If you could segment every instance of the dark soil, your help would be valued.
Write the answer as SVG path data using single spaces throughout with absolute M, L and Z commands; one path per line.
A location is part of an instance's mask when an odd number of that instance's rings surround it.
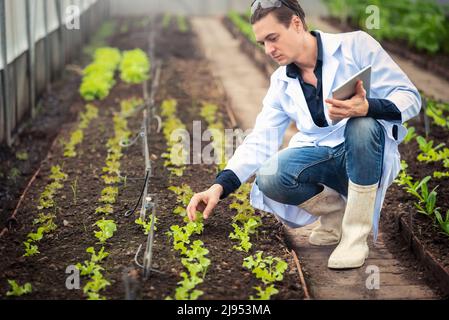
M 418 238 L 422 244 L 438 261 L 449 272 L 449 236 L 443 232 L 439 225 L 426 216 L 419 214 L 413 204 L 415 200 L 413 196 L 405 192 L 403 188 L 394 183 L 389 189 L 385 199 L 383 211 L 385 219 L 381 220 L 383 229 L 389 236 L 390 241 L 386 241 L 387 245 L 405 265 L 412 266 L 421 273 L 424 273 L 430 284 L 434 287 L 439 287 L 432 275 L 426 268 L 426 265 L 416 264 L 416 259 L 409 253 L 410 245 L 400 235 L 395 224 L 399 217 L 404 216 L 411 226 L 412 231 Z M 409 167 L 407 171 L 415 180 L 424 178 L 429 175 L 432 176 L 435 170 L 444 171 L 444 169 L 440 163 L 431 163 L 427 164 L 417 161 L 417 157 L 420 151 L 416 141 L 413 140 L 407 144 L 402 143 L 399 148 L 401 155 L 401 159 L 406 161 Z M 437 179 L 432 178 L 428 188 L 431 190 L 438 185 L 437 206 L 441 208 L 440 212 L 443 214 L 449 209 L 449 178 Z M 446 129 L 433 125 L 432 124 L 430 134 L 427 140 L 434 140 L 436 145 L 442 142 L 447 143 L 448 133 Z M 418 135 L 425 136 L 423 121 L 420 120 L 422 116 L 414 119 L 409 122 L 409 126 L 414 126 Z M 443 295 L 449 296 L 449 292 L 442 292 Z
M 120 100 L 141 95 L 141 86 L 129 86 L 119 81 L 106 100 L 94 103 L 100 110 L 100 117 L 92 121 L 78 150 L 83 150 L 76 158 L 63 158 L 61 144 L 56 144 L 17 214 L 22 226 L 17 232 L 8 234 L 0 240 L 0 249 L 3 258 L 0 262 L 0 292 L 8 291 L 7 278 L 16 280 L 21 284 L 31 281 L 34 292 L 22 298 L 29 299 L 84 299 L 82 290 L 67 290 L 65 286 L 67 266 L 89 259 L 85 249 L 93 245 L 97 249 L 93 223 L 101 218 L 94 213 L 103 185 L 100 175 L 107 155 L 106 142 L 112 135 L 112 113 L 119 110 Z M 155 94 L 158 106 L 164 99 L 173 98 L 178 101 L 178 115 L 190 131 L 194 120 L 202 121 L 199 114 L 202 101 L 215 103 L 222 108 L 222 116 L 227 127 L 229 123 L 224 107 L 226 100 L 222 90 L 211 74 L 208 63 L 199 50 L 196 37 L 191 31 L 184 33 L 179 32 L 173 22 L 167 30 L 157 30 L 156 57 L 163 62 L 159 93 Z M 150 279 L 144 282 L 139 271 L 140 297 L 146 299 L 164 299 L 168 296 L 173 296 L 182 271 L 181 256 L 172 249 L 171 241 L 165 234 L 173 224 L 183 225 L 182 218 L 172 213 L 176 205 L 176 195 L 166 188 L 171 185 L 187 184 L 196 192 L 204 190 L 213 183 L 217 168 L 209 165 L 189 165 L 183 177 L 170 179 L 168 171 L 164 168 L 162 155 L 167 149 L 162 133 L 156 133 L 154 126 L 149 137 L 150 152 L 158 158 L 153 163 L 153 176 L 149 179 L 150 193 L 156 196 L 158 221 L 153 250 L 153 267 L 164 274 L 153 273 Z M 144 162 L 140 142 L 124 151 L 122 161 L 122 175 L 127 177 L 127 183 L 120 186 L 118 202 L 111 217 L 116 221 L 118 229 L 114 236 L 107 241 L 106 248 L 110 255 L 103 264 L 105 277 L 112 283 L 103 293 L 108 299 L 124 299 L 125 291 L 122 276 L 126 270 L 135 269 L 134 256 L 139 244 L 145 244 L 146 237 L 140 227 L 133 222 L 137 216 L 125 217 L 124 213 L 135 205 L 143 184 Z M 255 293 L 253 287 L 261 284 L 242 266 L 243 258 L 249 256 L 232 249 L 233 243 L 228 237 L 232 230 L 231 219 L 235 212 L 229 209 L 231 198 L 221 202 L 212 216 L 205 223 L 204 233 L 199 237 L 209 251 L 210 266 L 203 283 L 197 287 L 205 293 L 200 299 L 246 299 Z M 23 241 L 32 229 L 32 221 L 37 215 L 36 207 L 40 194 L 48 182 L 50 166 L 60 163 L 69 177 L 57 197 L 56 222 L 58 229 L 39 243 L 40 255 L 24 259 Z M 285 259 L 289 265 L 284 280 L 276 285 L 280 292 L 274 299 L 303 299 L 303 293 L 294 263 L 283 243 L 280 226 L 272 216 L 261 213 L 263 222 L 257 237 L 253 238 L 252 254 L 261 249 L 267 254 Z M 148 47 L 148 33 L 143 26 L 121 19 L 120 24 L 129 23 L 128 28 L 119 28 L 125 31 L 116 35 L 110 40 L 110 44 L 121 49 L 141 48 L 146 51 Z M 140 112 L 128 120 L 129 128 L 136 133 L 140 130 L 142 116 Z M 75 124 L 69 127 L 64 127 L 59 137 L 67 138 Z M 77 178 L 78 182 L 76 201 L 71 187 Z M 68 105 L 80 103 L 79 97 L 74 97 Z M 157 19 L 156 26 L 162 26 L 161 19 Z M 202 122 L 202 129 L 206 130 L 206 124 Z
M 40 101 L 40 106 L 37 116 L 33 119 L 24 124 L 23 128 L 11 147 L 0 144 L 0 230 L 4 228 L 6 222 L 13 212 L 17 204 L 18 200 L 26 185 L 45 157 L 55 138 L 65 124 L 75 121 L 77 115 L 82 108 L 83 104 L 78 97 L 79 77 L 70 73 L 66 73 L 63 79 L 52 85 L 52 89 L 43 95 Z M 19 160 L 15 154 L 26 153 L 27 159 Z
M 381 45 L 386 49 L 391 52 L 401 56 L 404 58 L 409 60 L 421 67 L 428 70 L 434 74 L 439 76 L 449 81 L 449 56 L 443 53 L 431 54 L 428 53 L 409 46 L 406 40 L 398 40 L 385 40 L 381 41 Z M 322 17 L 322 19 L 344 32 L 349 32 L 357 30 L 360 30 L 357 24 L 350 21 L 343 23 L 337 18 L 331 17 Z

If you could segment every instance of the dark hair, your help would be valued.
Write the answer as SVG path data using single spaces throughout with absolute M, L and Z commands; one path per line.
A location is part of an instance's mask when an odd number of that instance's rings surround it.
M 250 20 L 251 24 L 254 24 L 268 15 L 268 14 L 273 13 L 276 18 L 277 18 L 278 22 L 282 24 L 287 28 L 290 26 L 291 20 L 294 15 L 297 15 L 300 19 L 304 28 L 307 32 L 307 26 L 305 22 L 305 15 L 304 11 L 297 0 L 282 0 L 288 3 L 289 7 L 283 4 L 281 7 L 275 7 L 263 9 L 260 5 L 255 11 Z M 289 8 L 294 8 L 294 11 Z

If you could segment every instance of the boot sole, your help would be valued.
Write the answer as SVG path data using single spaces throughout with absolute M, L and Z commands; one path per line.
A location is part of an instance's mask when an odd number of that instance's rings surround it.
M 316 246 L 329 246 L 336 245 L 340 242 L 339 240 L 337 241 L 326 243 L 317 243 L 310 241 L 310 239 L 308 240 L 309 244 Z

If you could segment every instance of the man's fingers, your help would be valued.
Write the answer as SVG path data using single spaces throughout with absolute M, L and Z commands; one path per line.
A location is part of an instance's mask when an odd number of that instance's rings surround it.
M 346 109 L 350 107 L 346 101 L 334 99 L 325 99 L 326 103 L 330 104 L 335 107 L 338 107 Z
M 196 215 L 197 207 L 200 201 L 200 197 L 198 195 L 194 195 L 191 199 L 191 200 L 186 210 L 187 210 L 188 217 L 191 221 L 195 221 L 196 219 Z
M 203 215 L 204 219 L 208 219 L 212 211 L 217 204 L 218 203 L 214 200 L 209 199 L 206 207 L 203 213 Z
M 337 117 L 343 118 L 347 116 L 347 113 L 345 109 L 337 108 L 332 105 L 328 107 L 329 115 L 333 117 Z

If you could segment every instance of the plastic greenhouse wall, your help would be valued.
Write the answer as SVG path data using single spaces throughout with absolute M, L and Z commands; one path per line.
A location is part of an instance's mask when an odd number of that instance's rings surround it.
M 11 144 L 22 123 L 34 116 L 37 98 L 49 86 L 51 82 L 59 77 L 65 65 L 81 54 L 82 44 L 87 42 L 90 36 L 109 15 L 109 0 L 0 0 L 0 143 Z M 75 20 L 79 20 L 79 28 L 73 28 Z

